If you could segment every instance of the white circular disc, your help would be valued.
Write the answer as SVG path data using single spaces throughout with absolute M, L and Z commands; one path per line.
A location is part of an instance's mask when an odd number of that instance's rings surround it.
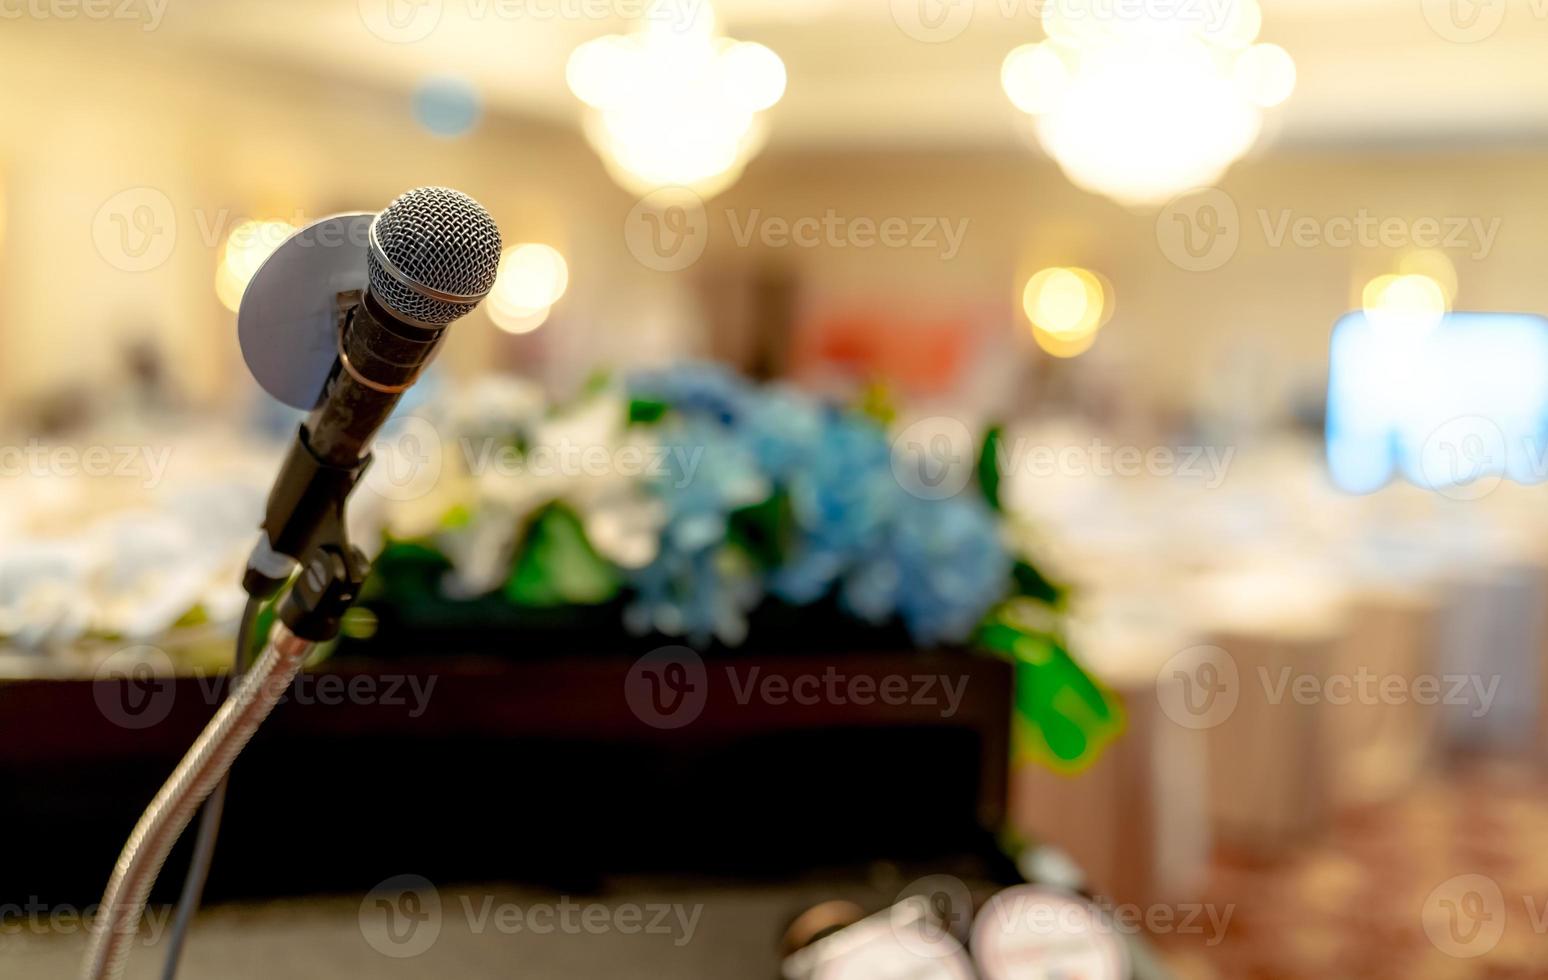
M 244 292 L 238 314 L 239 342 L 245 362 L 261 387 L 280 402 L 297 409 L 310 410 L 319 402 L 325 381 L 337 355 L 337 293 L 366 288 L 369 225 L 376 215 L 356 212 L 322 219 L 292 235 L 264 262 Z

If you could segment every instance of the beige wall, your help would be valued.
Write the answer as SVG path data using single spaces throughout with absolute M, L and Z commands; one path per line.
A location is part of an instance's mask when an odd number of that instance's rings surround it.
M 707 273 L 775 264 L 801 273 L 806 294 L 878 303 L 969 305 L 990 311 L 986 342 L 1005 358 L 1035 358 L 1014 312 L 1020 284 L 1033 269 L 1052 264 L 1084 264 L 1104 274 L 1116 288 L 1117 312 L 1088 359 L 1120 379 L 1140 402 L 1173 408 L 1208 399 L 1281 407 L 1292 388 L 1321 381 L 1329 326 L 1357 297 L 1360 283 L 1391 268 L 1393 248 L 1271 246 L 1261 225 L 1289 209 L 1294 217 L 1467 218 L 1501 222 L 1487 260 L 1455 250 L 1462 308 L 1548 311 L 1546 147 L 1429 150 L 1339 147 L 1284 149 L 1242 162 L 1221 183 L 1240 211 L 1242 241 L 1232 260 L 1213 272 L 1188 272 L 1169 262 L 1156 241 L 1156 215 L 1131 212 L 1075 189 L 1035 152 L 784 152 L 774 140 L 737 186 L 708 204 L 709 250 L 685 273 L 653 272 L 630 256 L 622 231 L 633 200 L 613 185 L 586 144 L 569 129 L 490 116 L 469 139 L 450 142 L 422 134 L 409 122 L 406 95 L 231 59 L 215 62 L 169 46 L 125 45 L 106 27 L 93 36 L 37 29 L 0 35 L 0 83 L 10 94 L 0 148 L 6 215 L 0 259 L 0 399 L 13 406 L 66 382 L 95 383 L 111 376 L 119 344 L 148 330 L 176 351 L 180 381 L 201 401 L 217 405 L 247 389 L 234 340 L 234 317 L 217 304 L 211 285 L 222 231 L 242 215 L 308 218 L 347 208 L 373 209 L 407 186 L 438 181 L 463 188 L 490 205 L 510 241 L 551 241 L 571 259 L 571 289 L 550 323 L 530 337 L 508 338 L 480 316 L 457 329 L 446 360 L 463 373 L 491 364 L 533 366 L 554 382 L 569 383 L 597 364 L 621 365 L 705 346 L 693 295 Z M 961 252 L 947 262 L 934 249 L 739 247 L 732 229 L 753 219 L 758 217 L 939 218 L 968 222 Z M 104 262 L 92 244 L 92 216 L 113 193 L 142 184 L 158 188 L 174 203 L 179 233 L 171 258 L 156 270 L 130 275 Z

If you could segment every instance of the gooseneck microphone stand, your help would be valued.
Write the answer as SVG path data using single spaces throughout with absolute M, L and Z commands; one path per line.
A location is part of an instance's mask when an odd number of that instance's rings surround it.
M 269 598 L 281 590 L 300 556 L 300 572 L 279 607 L 278 618 L 254 666 L 244 675 L 143 814 L 118 859 L 95 920 L 82 976 L 86 980 L 119 980 L 132 940 L 138 930 L 149 894 L 170 851 L 204 801 L 220 786 L 235 760 L 286 691 L 316 646 L 336 638 L 343 615 L 355 600 L 369 570 L 369 560 L 348 541 L 345 525 L 345 503 L 371 460 L 359 454 L 376 412 L 352 412 L 361 400 L 354 392 L 381 394 L 382 385 L 363 377 L 345 354 L 327 381 L 330 395 L 299 430 L 268 500 L 263 537 L 249 562 L 242 586 L 255 601 Z M 345 315 L 351 326 L 364 327 L 370 316 L 356 317 L 353 310 Z M 339 413 L 349 415 L 348 424 L 339 424 Z
M 331 339 L 338 345 L 321 391 L 297 434 L 267 502 L 262 537 L 249 560 L 242 584 L 251 599 L 245 621 L 298 571 L 254 667 L 237 681 L 227 699 L 141 817 L 114 868 L 92 930 L 83 980 L 119 980 L 149 895 L 168 854 L 201 805 L 221 786 L 235 759 L 275 706 L 317 645 L 336 638 L 343 615 L 356 599 L 370 567 L 367 558 L 347 540 L 344 516 L 347 500 L 369 463 L 368 444 L 433 356 L 449 324 L 475 308 L 495 283 L 501 252 L 500 232 L 488 212 L 469 196 L 447 188 L 421 187 L 402 195 L 376 216 L 348 215 L 318 222 L 312 243 L 303 230 L 268 259 L 248 288 L 238 320 L 245 358 L 269 393 L 299 408 L 305 401 L 269 355 L 288 341 L 327 356 L 315 343 Z M 183 929 L 199 895 L 219 818 L 217 797 L 201 826 L 199 845 L 184 892 L 184 912 L 175 928 L 168 968 L 174 972 Z M 327 230 L 342 232 L 369 218 L 368 243 L 345 237 L 336 252 L 304 251 Z M 290 300 L 327 286 L 334 305 L 318 314 Z M 366 288 L 333 292 L 354 263 L 367 281 Z M 240 664 L 250 639 L 244 626 L 237 641 Z
M 313 464 L 298 467 L 313 477 L 299 488 L 301 501 L 321 500 L 324 523 L 294 585 L 280 605 L 279 615 L 260 657 L 228 697 L 138 821 L 115 866 L 94 925 L 83 975 L 88 980 L 114 980 L 121 976 L 131 939 L 136 935 L 152 887 L 172 847 L 204 801 L 224 779 L 234 761 L 286 691 L 316 646 L 337 637 L 342 617 L 354 601 L 369 569 L 368 560 L 344 537 L 343 502 L 354 481 L 339 483 L 337 473 L 310 456 L 302 430 L 291 458 L 300 450 Z M 364 470 L 367 460 L 355 467 L 354 477 Z M 264 573 L 249 572 L 249 580 Z

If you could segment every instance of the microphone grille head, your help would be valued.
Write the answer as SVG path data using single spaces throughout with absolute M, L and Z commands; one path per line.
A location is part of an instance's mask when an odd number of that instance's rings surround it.
M 493 286 L 503 246 L 499 231 L 489 212 L 468 195 L 445 187 L 421 187 L 401 195 L 378 215 L 371 225 L 368 258 L 369 287 L 375 299 L 390 312 L 412 322 L 434 327 L 448 324 L 471 311 Z

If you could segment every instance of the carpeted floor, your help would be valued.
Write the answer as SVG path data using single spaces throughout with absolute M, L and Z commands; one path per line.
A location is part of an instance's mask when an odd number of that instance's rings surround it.
M 1173 966 L 1191 980 L 1322 980 L 1525 980 L 1548 977 L 1548 783 L 1528 767 L 1476 764 L 1448 777 L 1437 777 L 1395 803 L 1343 816 L 1328 837 L 1288 862 L 1269 867 L 1222 861 L 1217 864 L 1206 901 L 1236 907 L 1223 940 L 1214 946 L 1182 935 L 1161 938 Z

